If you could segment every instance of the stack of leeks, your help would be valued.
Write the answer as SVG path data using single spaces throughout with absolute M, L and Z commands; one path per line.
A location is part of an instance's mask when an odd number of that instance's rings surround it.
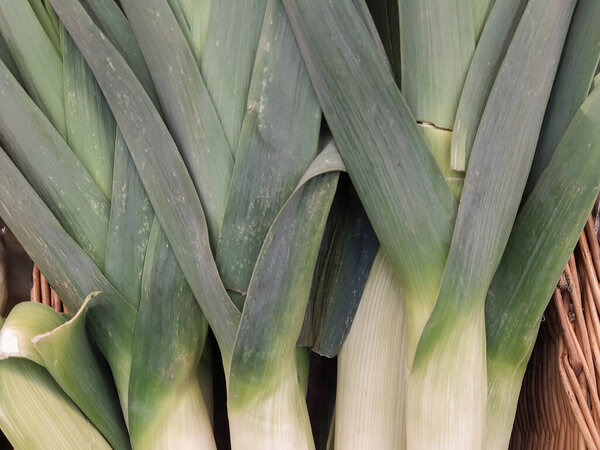
M 73 314 L 62 314 L 35 303 L 15 307 L 0 329 L 0 427 L 16 448 L 216 448 L 213 411 L 226 408 L 232 449 L 308 449 L 327 446 L 342 449 L 468 449 L 507 448 L 522 378 L 544 309 L 600 189 L 600 90 L 591 88 L 600 53 L 600 3 L 592 0 L 147 0 L 5 0 L 0 2 L 0 214 Z M 335 407 L 323 404 L 327 442 L 314 440 L 305 399 L 310 350 L 331 357 L 339 354 Z M 212 375 L 223 370 L 226 382 L 226 405 L 215 405 Z M 211 358 L 207 337 L 213 333 L 221 359 Z

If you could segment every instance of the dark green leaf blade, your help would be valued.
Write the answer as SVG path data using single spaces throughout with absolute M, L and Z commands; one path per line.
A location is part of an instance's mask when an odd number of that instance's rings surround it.
M 508 244 L 487 295 L 486 304 L 486 324 L 489 392 L 487 448 L 506 448 L 516 409 L 519 387 L 536 338 L 540 319 L 555 286 L 575 245 L 598 193 L 600 182 L 600 89 L 595 89 L 576 114 L 534 189 L 524 204 L 515 222 Z M 516 391 L 508 387 L 515 386 Z
M 80 2 L 90 16 L 127 62 L 129 66 L 145 89 L 157 108 L 159 107 L 158 99 L 147 64 L 143 57 L 142 52 L 129 23 L 123 12 L 114 0 L 81 0 Z
M 205 85 L 193 55 L 166 0 L 123 0 L 122 4 L 138 40 L 153 78 L 165 116 L 165 120 L 182 155 L 201 201 L 207 219 L 212 245 L 216 245 L 223 219 L 233 165 L 233 157 L 218 116 Z
M 475 49 L 475 41 L 474 18 L 469 0 L 454 0 L 440 2 L 436 0 L 399 0 L 401 36 L 400 34 L 402 66 L 402 93 L 413 113 L 418 121 L 431 123 L 440 128 L 448 129 L 452 128 L 458 103 L 471 58 Z
M 0 104 L 0 139 L 6 150 L 39 194 L 68 231 L 78 243 L 93 259 L 99 267 L 103 268 L 108 224 L 109 204 L 106 198 L 64 140 L 44 115 L 27 95 L 5 66 L 0 62 L 0 89 L 2 93 Z
M 195 447 L 205 449 L 215 448 L 214 439 L 202 391 L 195 373 L 203 350 L 208 326 L 178 264 L 174 254 L 156 219 L 151 231 L 146 255 L 142 285 L 142 293 L 132 352 L 133 357 L 129 395 L 129 428 L 133 446 L 146 449 L 183 448 Z
M 532 189 L 549 162 L 559 142 L 578 109 L 587 96 L 600 58 L 600 2 L 587 0 L 579 0 L 576 6 L 556 77 L 535 156 L 528 184 L 528 191 Z
M 90 331 L 96 343 L 109 362 L 118 389 L 123 408 L 126 411 L 126 393 L 128 388 L 131 342 L 137 312 L 109 283 L 87 255 L 67 233 L 4 152 L 0 150 L 0 177 L 6 181 L 0 184 L 0 215 L 56 291 L 69 310 L 77 311 L 89 293 L 101 291 L 91 312 Z
M 454 123 L 451 147 L 451 167 L 456 170 L 466 170 L 474 139 L 492 86 L 528 0 L 499 0 L 495 2 L 472 59 L 458 106 Z
M 268 0 L 267 7 L 248 99 L 249 106 L 244 119 L 233 176 L 228 197 L 224 223 L 219 240 L 216 259 L 221 277 L 238 309 L 242 310 L 244 298 L 262 244 L 275 217 L 297 184 L 301 176 L 316 155 L 321 117 L 320 109 L 283 8 L 279 0 Z
M 210 13 L 212 8 L 213 0 L 169 0 L 169 3 L 185 36 L 199 66 L 200 66 L 210 19 Z
M 64 104 L 63 97 L 62 70 L 61 57 L 41 26 L 29 2 L 23 0 L 19 1 L 4 1 L 0 7 L 0 31 L 20 72 L 29 93 L 64 138 L 66 134 Z
M 67 141 L 70 147 L 94 180 L 107 199 L 111 200 L 112 178 L 116 127 L 114 119 L 88 66 L 65 29 L 61 25 L 61 37 L 63 61 L 63 82 L 64 86 Z
M 244 307 L 234 350 L 229 381 L 228 403 L 233 446 L 269 444 L 270 448 L 281 448 L 291 442 L 300 448 L 314 448 L 306 406 L 299 383 L 296 366 L 296 345 L 308 299 L 319 246 L 338 178 L 338 173 L 329 173 L 306 182 L 292 195 L 275 220 L 266 238 L 257 262 Z
M 285 7 L 314 87 L 324 113 L 356 189 L 375 230 L 407 292 L 407 312 L 412 327 L 407 333 L 408 347 L 414 348 L 435 301 L 451 238 L 456 203 L 410 111 L 402 98 L 386 61 L 380 56 L 361 18 L 350 3 L 330 0 L 284 0 Z
M 219 116 L 229 144 L 233 151 L 237 152 L 238 140 L 247 105 L 248 91 L 257 48 L 264 17 L 267 0 L 220 0 L 213 2 L 201 66 L 206 84 Z
M 337 355 L 349 331 L 376 254 L 379 247 L 377 238 L 357 195 L 347 179 L 341 178 L 334 203 L 337 212 L 335 220 L 332 240 L 327 252 L 324 269 L 317 287 L 313 325 L 314 342 L 311 343 L 312 351 L 331 358 Z
M 151 227 L 154 217 L 154 212 L 150 203 L 121 133 L 117 131 L 115 146 L 113 184 L 111 210 L 107 242 L 105 272 L 107 278 L 119 292 L 133 304 L 137 306 L 140 300 L 141 290 L 141 282 L 146 249 Z
M 217 338 L 223 357 L 225 367 L 228 367 L 240 315 L 224 289 L 211 253 L 207 226 L 202 206 L 177 148 L 158 112 L 124 59 L 96 26 L 76 0 L 52 0 L 53 5 L 93 71 L 101 87 L 122 132 L 148 196 L 190 285 Z

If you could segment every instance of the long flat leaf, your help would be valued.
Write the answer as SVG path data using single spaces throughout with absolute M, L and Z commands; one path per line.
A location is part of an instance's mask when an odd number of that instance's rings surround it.
M 458 106 L 454 123 L 451 147 L 451 167 L 456 170 L 466 170 L 474 139 L 492 86 L 528 0 L 497 0 L 494 4 L 472 59 Z
M 56 382 L 106 438 L 114 449 L 127 449 L 131 448 L 127 431 L 112 378 L 105 362 L 89 340 L 86 333 L 86 319 L 90 304 L 94 304 L 92 293 L 86 300 L 74 317 L 67 322 L 51 330 L 32 339 L 33 345 L 43 361 L 44 366 Z
M 249 106 L 244 119 L 231 186 L 228 197 L 224 223 L 219 240 L 216 259 L 222 279 L 237 307 L 241 310 L 255 263 L 265 237 L 275 217 L 295 187 L 303 173 L 316 155 L 321 117 L 320 109 L 280 0 L 268 0 L 267 6 L 248 99 Z
M 82 0 L 80 2 L 90 16 L 127 62 L 131 69 L 136 75 L 155 105 L 159 107 L 158 98 L 153 84 L 152 79 L 138 42 L 126 17 L 117 3 L 113 0 Z
M 166 0 L 124 0 L 122 3 L 129 17 L 151 72 L 165 116 L 165 120 L 182 155 L 200 198 L 207 219 L 212 244 L 216 244 L 222 223 L 233 165 L 232 153 L 193 55 Z M 165 35 L 165 29 L 170 31 Z
M 432 123 L 441 128 L 452 129 L 457 106 L 467 72 L 475 47 L 474 17 L 471 10 L 469 0 L 453 0 L 440 2 L 435 0 L 423 0 L 419 1 L 399 0 L 401 34 L 400 38 L 402 65 L 402 93 L 417 120 Z
M 8 47 L 1 34 L 0 35 L 0 59 L 4 64 L 10 71 L 15 78 L 20 83 L 18 84 L 25 85 L 20 75 L 17 67 L 15 62 L 11 55 Z
M 407 447 L 421 445 L 425 447 L 479 449 L 483 446 L 485 425 L 484 421 L 486 398 L 484 308 L 486 293 L 509 237 L 525 185 L 561 51 L 575 4 L 574 0 L 531 0 L 525 11 L 492 89 L 473 147 L 444 276 L 436 304 L 419 342 L 408 385 L 407 410 L 412 418 L 407 423 Z M 462 348 L 458 356 L 455 348 Z
M 284 205 L 270 229 L 259 255 L 250 285 L 237 337 L 229 382 L 230 407 L 240 407 L 269 392 L 269 386 L 278 382 L 277 367 L 290 357 L 295 358 L 293 350 L 302 324 L 302 320 L 308 299 L 316 258 L 327 216 L 337 183 L 338 174 L 326 174 L 331 169 L 326 169 L 325 175 L 304 181 Z
M 247 105 L 247 99 L 251 76 L 265 11 L 267 0 L 221 0 L 213 3 L 201 66 L 205 81 L 218 113 L 230 146 L 236 153 L 238 145 L 238 140 Z
M 386 58 L 386 50 L 383 43 L 375 22 L 371 14 L 368 6 L 365 0 L 352 0 L 356 10 L 368 30 L 379 53 L 382 57 Z
M 34 12 L 39 22 L 58 53 L 61 54 L 60 32 L 46 8 L 43 0 L 28 0 L 30 5 Z
M 332 239 L 326 255 L 324 269 L 318 284 L 314 306 L 312 351 L 331 358 L 337 355 L 349 331 L 378 248 L 378 241 L 356 193 L 347 180 L 341 179 L 334 202 L 336 214 Z
M 433 306 L 443 271 L 452 231 L 455 201 L 410 111 L 401 96 L 387 62 L 381 58 L 361 18 L 350 3 L 330 0 L 284 0 L 285 7 L 318 98 L 353 183 L 377 234 L 402 282 L 407 294 L 407 312 L 411 326 L 407 333 L 408 348 L 415 348 L 417 340 Z
M 475 37 L 477 43 L 485 25 L 486 25 L 489 13 L 496 1 L 497 0 L 470 0 L 471 7 L 473 15 Z
M 97 449 L 110 449 L 111 447 L 101 434 L 53 380 L 44 368 L 26 359 L 12 358 L 0 362 L 0 427 L 13 446 L 24 449 L 39 450 L 54 448 L 68 450 L 78 450 L 82 448 Z
M 518 391 L 508 389 L 509 385 L 520 386 L 529 357 L 535 343 L 540 320 L 558 280 L 575 245 L 598 193 L 600 182 L 600 89 L 595 89 L 577 112 L 544 172 L 517 217 L 509 241 L 487 295 L 486 306 L 486 324 L 489 390 L 487 448 L 506 448 L 517 405 Z
M 67 135 L 67 142 L 82 164 L 89 173 L 105 196 L 110 200 L 111 196 L 116 125 L 114 119 L 88 66 L 65 29 L 61 26 L 61 36 L 63 63 L 63 78 Z
M 38 20 L 28 1 L 4 1 L 0 7 L 0 31 L 6 43 L 23 79 L 28 92 L 48 117 L 62 136 L 66 136 L 65 116 L 63 96 L 62 73 L 62 64 L 60 56 Z
M 114 287 L 135 306 L 140 302 L 142 274 L 147 245 L 154 216 L 154 212 L 150 203 L 121 133 L 117 131 L 115 147 L 113 182 L 111 209 L 107 241 L 104 273 Z
M 242 314 L 233 355 L 228 390 L 232 446 L 254 446 L 262 444 L 270 448 L 281 448 L 291 441 L 300 448 L 314 448 L 304 395 L 298 380 L 296 354 L 295 348 L 308 300 L 318 252 L 329 209 L 334 196 L 338 173 L 328 173 L 305 183 L 292 195 L 275 220 L 266 238 L 257 261 Z
M 209 418 L 196 372 L 203 349 L 208 328 L 206 323 L 165 236 L 156 219 L 150 235 L 144 268 L 141 299 L 133 346 L 133 359 L 129 395 L 129 426 L 133 447 L 146 449 L 185 448 L 216 449 Z
M 27 95 L 5 66 L 0 62 L 0 139 L 5 149 L 39 194 L 76 241 L 80 244 L 99 266 L 103 268 L 108 222 L 109 203 L 98 187 L 64 140 L 44 115 Z
M 213 0 L 169 0 L 169 3 L 185 36 L 199 66 L 200 66 L 209 23 Z
M 600 3 L 596 1 L 579 0 L 575 9 L 557 73 L 533 164 L 528 184 L 529 190 L 533 188 L 550 160 L 559 142 L 578 109 L 587 96 L 600 59 L 600 27 L 597 26 L 600 21 Z
M 123 58 L 93 22 L 76 0 L 52 0 L 52 4 L 93 71 L 115 116 L 154 209 L 191 287 L 218 340 L 226 368 L 232 351 L 240 316 L 239 312 L 228 296 L 222 284 L 210 250 L 208 231 L 203 209 L 185 165 L 173 140 L 159 114 L 140 83 Z
M 131 343 L 136 314 L 136 310 L 112 287 L 92 261 L 68 234 L 28 183 L 5 153 L 0 150 L 0 177 L 6 181 L 0 184 L 0 215 L 51 284 L 70 311 L 77 311 L 90 292 L 101 291 L 90 314 L 90 330 L 94 340 L 109 362 L 119 393 L 122 405 L 125 405 L 129 374 Z

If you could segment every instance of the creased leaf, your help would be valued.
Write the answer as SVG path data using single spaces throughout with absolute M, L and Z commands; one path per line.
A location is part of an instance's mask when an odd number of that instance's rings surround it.
M 86 334 L 86 317 L 93 306 L 94 293 L 89 295 L 75 316 L 67 322 L 51 330 L 32 339 L 33 345 L 43 361 L 44 366 L 56 382 L 106 438 L 114 449 L 127 449 L 131 448 L 127 431 L 112 378 L 106 363 L 93 347 Z

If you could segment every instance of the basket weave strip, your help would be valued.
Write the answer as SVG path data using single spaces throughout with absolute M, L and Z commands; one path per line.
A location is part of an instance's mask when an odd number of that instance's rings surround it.
M 593 214 L 591 214 L 579 239 L 577 247 L 568 262 L 547 309 L 522 387 L 510 448 L 527 450 L 540 449 L 579 449 L 600 450 L 600 248 Z
M 34 264 L 32 274 L 32 286 L 30 294 L 30 301 L 44 304 L 53 308 L 58 312 L 68 312 L 67 308 L 63 305 L 58 295 L 51 287 L 44 276 Z

